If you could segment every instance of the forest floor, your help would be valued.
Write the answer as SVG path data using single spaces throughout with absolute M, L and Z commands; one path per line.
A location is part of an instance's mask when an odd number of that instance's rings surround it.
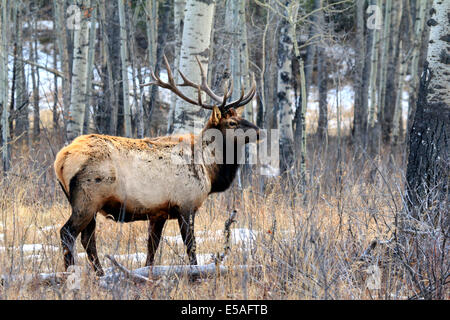
M 16 282 L 0 285 L 0 297 L 4 299 L 256 299 L 404 299 L 417 293 L 402 269 L 395 269 L 387 262 L 386 249 L 378 245 L 369 259 L 360 259 L 363 253 L 374 240 L 387 241 L 393 237 L 396 215 L 403 206 L 402 200 L 404 159 L 398 151 L 386 151 L 374 161 L 366 159 L 365 153 L 351 148 L 344 142 L 339 162 L 335 138 L 330 137 L 327 151 L 312 145 L 308 155 L 308 184 L 305 193 L 298 192 L 297 178 L 255 176 L 240 189 L 236 183 L 225 193 L 210 196 L 198 213 L 195 224 L 199 265 L 212 262 L 212 255 L 223 252 L 224 238 L 224 224 L 232 208 L 237 210 L 237 222 L 232 225 L 231 250 L 224 265 L 263 265 L 260 273 L 236 271 L 191 283 L 186 276 L 162 278 L 147 285 L 138 285 L 126 281 L 110 290 L 101 288 L 88 262 L 79 240 L 77 240 L 77 264 L 82 267 L 82 280 L 79 290 L 70 290 L 64 285 L 32 285 L 26 282 L 26 275 L 63 271 L 63 264 L 59 231 L 70 215 L 69 204 L 56 182 L 52 170 L 53 157 L 50 150 L 16 153 L 13 167 L 9 176 L 1 178 L 0 217 L 0 274 L 20 276 Z M 147 246 L 147 222 L 120 224 L 100 216 L 97 220 L 97 246 L 103 267 L 108 268 L 112 265 L 105 255 L 111 255 L 128 268 L 133 269 L 144 266 Z M 187 260 L 176 221 L 167 222 L 156 258 L 156 265 L 186 265 Z

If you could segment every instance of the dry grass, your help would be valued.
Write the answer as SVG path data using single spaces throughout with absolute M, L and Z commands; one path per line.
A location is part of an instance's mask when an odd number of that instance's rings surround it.
M 195 224 L 200 260 L 207 264 L 210 255 L 223 251 L 223 226 L 230 210 L 234 208 L 238 209 L 237 222 L 233 227 L 253 231 L 254 238 L 241 241 L 234 239 L 226 264 L 261 264 L 264 270 L 259 274 L 237 272 L 192 283 L 186 278 L 165 278 L 145 286 L 123 282 L 112 290 L 101 289 L 85 256 L 79 240 L 77 240 L 78 263 L 83 269 L 81 289 L 76 291 L 68 290 L 65 285 L 37 286 L 20 281 L 0 286 L 0 298 L 5 299 L 249 299 L 401 299 L 414 296 L 417 292 L 404 270 L 387 263 L 386 250 L 378 249 L 372 255 L 370 262 L 359 260 L 360 256 L 374 239 L 387 240 L 393 236 L 395 213 L 402 208 L 401 194 L 403 161 L 400 156 L 394 157 L 387 152 L 377 161 L 363 160 L 364 154 L 345 146 L 342 155 L 341 175 L 339 175 L 336 146 L 331 138 L 327 152 L 319 152 L 317 146 L 310 150 L 308 162 L 309 178 L 306 194 L 299 194 L 289 182 L 297 179 L 256 177 L 242 190 L 236 186 L 222 194 L 211 196 L 198 213 Z M 16 155 L 11 173 L 0 181 L 0 274 L 20 275 L 64 271 L 58 231 L 70 215 L 69 205 L 54 178 L 51 166 L 53 157 L 48 149 L 37 152 L 21 152 L 21 159 Z M 111 267 L 104 254 L 116 255 L 117 260 L 131 269 L 144 266 L 147 241 L 147 222 L 119 224 L 98 216 L 97 231 L 97 245 L 104 268 Z M 176 221 L 169 221 L 164 230 L 164 238 L 157 253 L 156 264 L 187 264 Z M 367 272 L 374 264 L 382 270 L 380 289 L 371 290 L 366 286 L 371 274 Z M 446 286 L 446 298 L 450 294 Z

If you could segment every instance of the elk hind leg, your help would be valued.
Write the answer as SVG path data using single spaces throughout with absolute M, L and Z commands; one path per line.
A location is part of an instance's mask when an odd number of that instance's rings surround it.
M 81 242 L 83 246 L 86 251 L 88 259 L 94 268 L 98 276 L 103 276 L 104 272 L 100 263 L 97 252 L 96 243 L 95 230 L 96 224 L 96 220 L 95 215 L 87 226 L 82 230 L 81 235 Z
M 84 229 L 93 217 L 93 215 L 87 215 L 83 212 L 73 208 L 71 217 L 69 219 L 61 229 L 60 231 L 61 241 L 63 249 L 65 269 L 67 270 L 69 266 L 74 265 L 74 247 L 75 241 L 80 232 Z

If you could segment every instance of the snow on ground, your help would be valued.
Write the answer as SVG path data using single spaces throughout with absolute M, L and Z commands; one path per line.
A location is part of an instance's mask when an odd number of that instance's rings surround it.
M 138 252 L 137 253 L 129 254 L 114 255 L 113 257 L 117 260 L 121 261 L 125 261 L 130 262 L 128 261 L 140 263 L 146 261 L 147 255 L 146 253 Z
M 44 251 L 58 251 L 60 247 L 55 246 L 39 244 L 24 244 L 21 246 L 9 248 L 10 249 L 19 250 L 25 253 L 34 253 Z M 7 248 L 5 247 L 0 247 L 0 252 L 5 252 Z

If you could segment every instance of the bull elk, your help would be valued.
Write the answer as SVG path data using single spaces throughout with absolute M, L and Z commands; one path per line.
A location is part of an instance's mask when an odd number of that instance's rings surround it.
M 223 145 L 231 138 L 225 134 L 227 129 L 242 129 L 244 133 L 250 129 L 256 130 L 256 139 L 236 140 L 230 141 L 236 150 L 238 141 L 242 144 L 259 141 L 259 128 L 238 115 L 237 110 L 250 102 L 255 94 L 256 86 L 254 79 L 250 91 L 245 95 L 243 88 L 239 98 L 228 103 L 233 88 L 226 85 L 223 96 L 217 95 L 208 87 L 204 70 L 198 58 L 201 74 L 201 85 L 191 81 L 181 72 L 182 84 L 175 84 L 171 70 L 166 58 L 164 57 L 169 82 L 165 82 L 152 72 L 153 82 L 143 85 L 156 85 L 170 90 L 189 103 L 213 111 L 199 135 L 187 134 L 153 138 L 135 139 L 96 134 L 84 135 L 77 138 L 69 145 L 60 150 L 55 159 L 54 167 L 57 178 L 72 207 L 72 214 L 60 231 L 66 269 L 74 263 L 74 242 L 81 232 L 81 242 L 93 267 L 98 275 L 104 275 L 97 253 L 95 235 L 97 213 L 112 218 L 117 222 L 129 222 L 149 219 L 148 251 L 146 266 L 153 265 L 155 253 L 159 244 L 163 228 L 167 219 L 177 219 L 190 264 L 197 265 L 194 231 L 194 219 L 197 211 L 209 194 L 227 190 L 235 177 L 239 166 L 237 162 L 229 163 L 225 161 L 208 163 L 180 164 L 173 161 L 174 149 L 182 142 L 189 141 L 189 146 L 193 149 L 198 146 L 202 151 L 206 148 L 201 137 L 203 132 L 209 129 L 216 129 L 224 136 Z M 177 86 L 189 86 L 197 89 L 198 97 L 197 101 L 184 95 Z M 201 91 L 205 92 L 215 103 L 210 105 L 202 102 Z M 204 157 L 213 157 L 211 153 L 205 152 Z M 221 156 L 226 160 L 226 147 Z

